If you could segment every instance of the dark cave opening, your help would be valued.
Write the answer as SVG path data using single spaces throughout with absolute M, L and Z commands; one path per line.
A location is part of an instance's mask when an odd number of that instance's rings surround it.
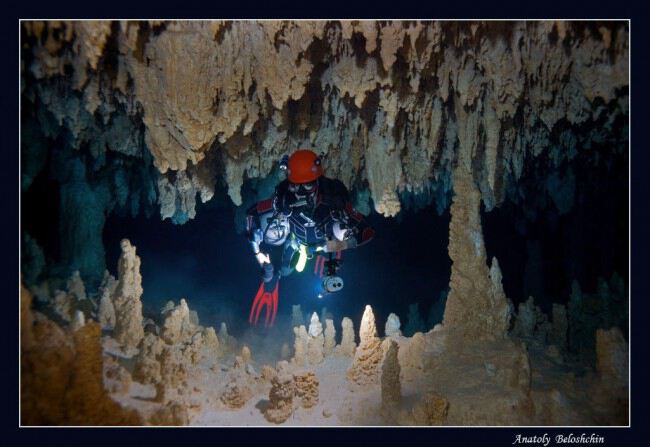
M 114 276 L 120 252 L 119 241 L 127 237 L 135 247 L 142 260 L 141 270 L 143 279 L 143 313 L 153 319 L 168 300 L 186 299 L 190 308 L 197 310 L 201 323 L 217 327 L 225 320 L 231 333 L 240 334 L 249 328 L 247 319 L 252 299 L 260 283 L 260 272 L 244 235 L 235 231 L 235 205 L 214 200 L 197 206 L 197 217 L 183 225 L 176 225 L 157 216 L 149 218 L 111 215 L 107 220 L 104 233 L 108 269 Z M 405 213 L 398 219 L 386 218 L 373 212 L 367 219 L 376 231 L 376 236 L 368 245 L 343 253 L 343 265 L 340 273 L 345 282 L 344 290 L 320 299 L 316 295 L 320 280 L 313 274 L 314 260 L 309 261 L 303 273 L 295 273 L 281 280 L 279 317 L 290 318 L 292 304 L 300 304 L 303 312 L 320 312 L 324 306 L 338 320 L 349 315 L 358 325 L 365 305 L 372 304 L 378 322 L 385 321 L 391 311 L 399 315 L 404 325 L 410 303 L 419 303 L 420 314 L 425 320 L 448 286 L 451 263 L 446 251 L 450 213 L 439 216 L 432 206 L 414 213 Z M 443 308 L 438 305 L 434 322 L 441 322 Z M 279 260 L 279 250 L 271 250 L 272 259 Z

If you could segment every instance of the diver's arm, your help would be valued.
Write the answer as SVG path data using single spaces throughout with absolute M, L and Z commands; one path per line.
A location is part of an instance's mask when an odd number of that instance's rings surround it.
M 258 263 L 261 267 L 266 263 L 271 263 L 269 256 L 261 251 L 260 246 L 263 240 L 263 236 L 259 216 L 272 208 L 273 199 L 268 199 L 260 202 L 248 209 L 246 219 L 247 238 Z
M 332 214 L 338 216 L 332 226 L 332 233 L 324 247 L 324 252 L 335 252 L 358 247 L 367 243 L 374 237 L 374 230 L 366 221 L 361 214 L 354 210 L 350 202 L 347 202 L 344 209 Z

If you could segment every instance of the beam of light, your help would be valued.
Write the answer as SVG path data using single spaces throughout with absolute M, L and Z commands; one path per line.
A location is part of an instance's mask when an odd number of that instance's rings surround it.
M 300 246 L 299 253 L 299 258 L 295 268 L 297 272 L 301 272 L 303 271 L 306 264 L 307 259 L 307 255 L 306 246 L 301 244 Z

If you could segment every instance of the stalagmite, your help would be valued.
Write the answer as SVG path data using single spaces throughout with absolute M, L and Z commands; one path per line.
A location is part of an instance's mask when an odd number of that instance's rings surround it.
M 294 327 L 293 329 L 295 337 L 294 346 L 294 356 L 292 359 L 292 363 L 299 366 L 303 366 L 305 364 L 308 347 L 309 336 L 306 329 L 304 325 L 299 326 L 301 327 Z
M 386 339 L 383 343 L 384 357 L 381 368 L 381 412 L 385 419 L 389 421 L 395 417 L 401 401 L 400 366 L 398 359 L 398 352 L 399 348 L 397 342 L 391 339 Z
M 302 408 L 310 408 L 318 404 L 319 394 L 319 382 L 314 373 L 312 372 L 307 372 L 305 373 L 294 374 L 293 378 L 294 380 L 296 397 L 301 401 Z
M 324 332 L 324 336 L 325 336 L 323 352 L 324 356 L 328 356 L 332 354 L 336 346 L 336 330 L 332 319 L 325 319 L 326 326 Z
M 480 195 L 468 167 L 467 158 L 461 158 L 460 165 L 454 170 L 454 196 L 451 208 L 451 217 L 449 237 L 449 255 L 452 260 L 452 268 L 449 294 L 446 305 L 443 324 L 456 335 L 467 340 L 482 339 L 500 339 L 506 336 L 510 319 L 510 309 L 504 294 L 498 293 L 496 280 L 500 278 L 500 273 L 488 269 L 480 219 Z M 493 260 L 494 270 L 498 270 L 497 261 Z
M 104 277 L 104 279 L 100 288 L 100 296 L 98 318 L 103 330 L 113 330 L 115 325 L 115 309 L 113 304 L 112 297 L 117 286 L 117 282 L 113 276 L 111 276 L 106 270 Z
M 122 239 L 121 244 L 122 253 L 118 262 L 118 281 L 113 298 L 113 302 L 115 309 L 116 321 L 113 336 L 128 352 L 134 350 L 144 335 L 142 323 L 142 304 L 140 300 L 143 291 L 141 286 L 142 280 L 140 273 L 140 259 L 136 254 L 136 248 L 126 239 Z
M 399 318 L 396 314 L 390 313 L 387 319 L 385 326 L 385 334 L 387 337 L 400 336 L 401 332 L 400 328 L 401 324 Z
M 307 343 L 307 357 L 309 364 L 313 365 L 320 364 L 323 360 L 324 340 L 323 329 L 316 312 L 314 312 L 311 318 L 309 329 L 309 337 Z
M 190 319 L 190 312 L 186 300 L 181 298 L 179 305 L 166 312 L 165 319 L 162 328 L 162 337 L 168 344 L 176 344 L 188 337 L 192 335 L 194 329 Z
M 426 345 L 425 337 L 421 332 L 417 332 L 410 338 L 400 340 L 400 348 L 398 352 L 399 364 L 400 362 L 402 376 L 404 380 L 411 381 L 421 376 L 424 369 L 424 360 Z
M 381 341 L 378 337 L 375 322 L 374 314 L 370 305 L 366 305 L 362 319 L 360 329 L 360 343 L 355 353 L 352 365 L 347 374 L 348 379 L 359 385 L 377 384 L 379 380 L 381 362 L 383 357 L 383 352 L 381 346 Z
M 214 328 L 212 327 L 207 327 L 204 331 L 203 335 L 205 342 L 205 346 L 208 352 L 208 354 L 216 358 L 220 355 L 220 344 Z
M 352 320 L 345 316 L 342 321 L 342 335 L 341 344 L 337 346 L 336 352 L 344 356 L 351 357 L 354 357 L 357 346 L 355 340 L 354 325 Z
M 269 421 L 277 424 L 285 422 L 293 413 L 293 399 L 295 391 L 294 378 L 290 373 L 284 372 L 273 377 L 271 381 L 272 385 L 269 395 L 269 403 L 264 412 L 264 417 Z
M 251 361 L 251 352 L 249 347 L 247 346 L 243 346 L 241 352 L 241 356 L 244 363 L 245 364 L 249 364 Z

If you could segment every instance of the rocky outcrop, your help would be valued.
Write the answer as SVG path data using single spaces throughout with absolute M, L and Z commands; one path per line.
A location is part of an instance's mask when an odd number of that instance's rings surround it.
M 370 306 L 366 305 L 362 319 L 360 329 L 360 343 L 355 352 L 352 365 L 347 374 L 347 378 L 358 385 L 367 385 L 379 383 L 381 362 L 383 357 L 383 351 L 381 345 L 381 341 L 378 337 L 376 328 L 374 315 Z
M 509 328 L 510 308 L 501 285 L 501 275 L 495 257 L 492 262 L 492 268 L 488 270 L 480 216 L 480 195 L 467 164 L 470 159 L 464 159 L 454 172 L 454 197 L 451 209 L 451 218 L 449 234 L 449 255 L 452 260 L 452 266 L 449 295 L 446 304 L 443 324 L 461 338 L 470 339 L 497 339 L 505 337 Z
M 118 280 L 113 298 L 116 321 L 113 336 L 123 347 L 127 351 L 133 351 L 144 336 L 141 296 L 143 292 L 142 285 L 142 278 L 140 272 L 140 259 L 136 254 L 136 248 L 125 238 L 121 243 L 122 253 L 118 262 Z
M 31 313 L 31 295 L 22 287 L 21 294 L 21 423 L 25 425 L 139 425 L 143 423 L 142 419 L 134 410 L 126 409 L 110 398 L 104 387 L 103 378 L 103 366 L 100 324 L 91 321 L 73 333 L 68 333 L 55 323 L 41 315 L 36 322 Z

